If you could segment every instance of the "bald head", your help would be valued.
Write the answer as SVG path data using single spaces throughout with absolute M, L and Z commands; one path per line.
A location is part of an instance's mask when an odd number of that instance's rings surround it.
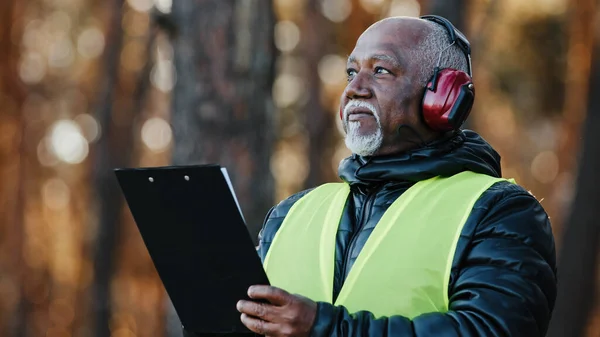
M 412 38 L 414 43 L 418 42 L 431 31 L 431 25 L 426 21 L 418 18 L 398 16 L 399 17 L 391 17 L 383 19 L 374 23 L 362 33 L 359 39 L 359 43 L 361 39 L 368 38 L 373 34 L 388 34 L 399 39 L 399 41 L 403 40 L 407 38 Z

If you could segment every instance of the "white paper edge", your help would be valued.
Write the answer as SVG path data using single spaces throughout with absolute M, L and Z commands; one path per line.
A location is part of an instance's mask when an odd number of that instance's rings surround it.
M 240 206 L 234 190 L 230 179 L 228 175 L 227 169 L 225 167 L 221 167 L 221 170 L 224 177 L 230 189 L 232 195 L 235 201 L 238 208 L 239 213 L 242 218 L 245 224 L 245 220 Z

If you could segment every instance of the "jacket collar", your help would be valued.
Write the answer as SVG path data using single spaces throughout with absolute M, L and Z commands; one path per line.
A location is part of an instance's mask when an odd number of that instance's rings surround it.
M 390 156 L 364 157 L 354 154 L 340 162 L 338 171 L 340 178 L 352 185 L 357 184 L 363 184 L 370 185 L 374 183 L 390 182 L 416 182 L 438 176 L 450 176 L 465 171 L 471 171 L 497 177 L 501 177 L 500 155 L 476 132 L 468 130 L 461 130 L 448 138 L 418 149 Z

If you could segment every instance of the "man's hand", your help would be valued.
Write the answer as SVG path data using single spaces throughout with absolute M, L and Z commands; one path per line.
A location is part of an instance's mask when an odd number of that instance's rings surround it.
M 260 335 L 273 336 L 308 336 L 312 327 L 316 314 L 317 306 L 316 302 L 304 297 L 290 294 L 282 289 L 270 286 L 253 286 L 248 289 L 248 294 L 251 299 L 258 300 L 266 300 L 270 303 L 262 303 L 251 301 L 242 300 L 237 303 L 237 309 L 242 313 L 241 318 L 242 323 L 252 331 Z

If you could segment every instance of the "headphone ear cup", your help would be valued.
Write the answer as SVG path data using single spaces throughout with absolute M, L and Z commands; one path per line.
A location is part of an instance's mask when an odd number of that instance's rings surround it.
M 428 127 L 436 131 L 449 131 L 458 129 L 468 117 L 473 104 L 475 92 L 471 77 L 466 73 L 462 71 L 447 68 L 442 70 L 430 80 L 425 90 L 422 106 L 422 116 L 425 123 Z

